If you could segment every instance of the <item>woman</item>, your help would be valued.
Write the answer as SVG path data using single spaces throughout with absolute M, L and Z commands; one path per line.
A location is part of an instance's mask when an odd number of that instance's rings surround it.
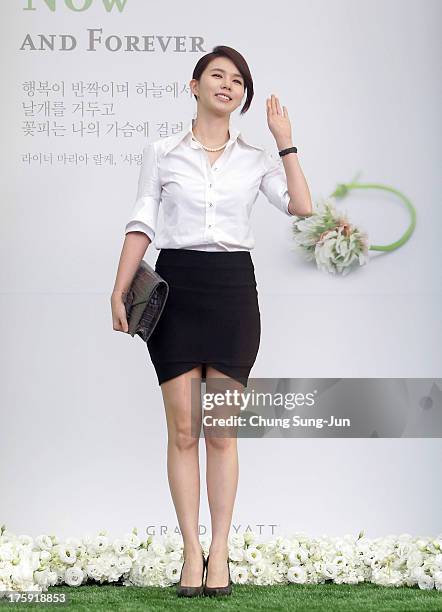
M 198 533 L 199 494 L 200 490 L 198 453 L 202 411 L 191 411 L 191 377 L 206 379 L 206 392 L 211 381 L 222 380 L 241 390 L 247 385 L 248 377 L 257 355 L 260 339 L 260 316 L 251 250 L 254 246 L 249 220 L 253 205 L 261 190 L 270 202 L 286 215 L 310 215 L 312 208 L 309 190 L 292 143 L 291 127 L 286 107 L 281 108 L 276 96 L 267 99 L 267 122 L 279 151 L 289 149 L 277 163 L 263 148 L 251 143 L 230 125 L 230 116 L 248 95 L 240 114 L 247 112 L 253 97 L 253 83 L 249 67 L 241 54 L 230 47 L 218 46 L 198 61 L 189 85 L 197 103 L 196 117 L 185 131 L 150 143 L 144 150 L 136 203 L 128 223 L 111 302 L 114 330 L 128 332 L 123 298 L 151 240 L 160 252 L 154 269 L 169 282 L 169 296 L 159 321 L 147 344 L 162 392 L 168 428 L 168 478 L 184 545 L 184 562 L 177 591 L 179 595 L 218 595 L 232 592 L 228 560 L 228 539 L 238 478 L 237 437 L 216 436 L 205 430 L 208 499 L 211 513 L 212 538 L 207 561 L 202 554 Z M 192 435 L 192 427 L 196 427 L 197 435 Z

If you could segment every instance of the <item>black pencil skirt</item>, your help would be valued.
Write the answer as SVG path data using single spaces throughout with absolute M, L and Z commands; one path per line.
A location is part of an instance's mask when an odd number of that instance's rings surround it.
M 255 361 L 260 343 L 261 325 L 254 267 L 249 251 L 205 251 L 186 249 L 161 249 L 154 268 L 169 283 L 169 294 L 163 311 L 158 322 L 146 344 L 160 384 L 202 364 L 202 379 L 206 381 L 206 365 L 210 365 L 246 387 L 250 371 Z

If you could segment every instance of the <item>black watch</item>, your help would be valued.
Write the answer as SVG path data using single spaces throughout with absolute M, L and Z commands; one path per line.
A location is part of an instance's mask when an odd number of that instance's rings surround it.
M 279 151 L 279 156 L 281 156 L 281 157 L 287 154 L 292 152 L 297 153 L 297 148 L 298 147 L 295 146 Z

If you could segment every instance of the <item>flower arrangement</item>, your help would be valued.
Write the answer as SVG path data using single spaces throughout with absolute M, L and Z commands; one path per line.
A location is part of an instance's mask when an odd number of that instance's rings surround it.
M 293 236 L 296 250 L 309 261 L 315 260 L 318 269 L 334 274 L 340 273 L 345 277 L 356 265 L 362 266 L 369 262 L 368 250 L 391 251 L 403 245 L 409 238 L 414 230 L 416 222 L 416 210 L 408 198 L 398 190 L 391 187 L 379 184 L 364 184 L 356 183 L 357 176 L 349 184 L 339 184 L 333 193 L 326 199 L 321 200 L 311 215 L 301 217 L 293 222 Z M 400 239 L 389 245 L 369 245 L 368 234 L 350 223 L 346 215 L 337 211 L 335 205 L 336 199 L 345 197 L 351 189 L 381 189 L 398 195 L 408 208 L 411 216 L 411 221 L 407 230 Z
M 294 222 L 293 229 L 295 242 L 301 254 L 305 256 L 306 260 L 315 260 L 318 268 L 331 273 L 337 273 L 348 274 L 354 264 L 365 265 L 368 261 L 368 237 L 366 233 L 351 225 L 346 216 L 336 211 L 333 202 L 330 198 L 320 203 L 315 214 Z
M 312 539 L 300 531 L 289 537 L 277 537 L 262 543 L 253 531 L 229 536 L 229 553 L 232 582 L 239 584 L 270 585 L 291 583 L 314 584 L 330 581 L 337 583 L 356 584 L 364 581 L 384 586 L 417 586 L 421 589 L 442 589 L 442 533 L 435 538 L 416 538 L 406 534 L 370 540 L 361 531 L 357 537 L 349 535 L 339 538 L 324 536 Z M 104 530 L 94 537 L 72 538 L 61 541 L 55 536 L 41 535 L 34 539 L 26 535 L 17 536 L 2 527 L 0 531 L 0 599 L 8 591 L 47 591 L 49 586 L 61 585 L 76 586 L 88 583 L 117 583 L 127 586 L 149 586 L 168 587 L 178 582 L 183 560 L 183 545 L 181 535 L 166 535 L 161 542 L 150 536 L 143 540 L 135 529 L 120 539 L 111 539 Z M 201 545 L 207 557 L 210 542 L 208 538 L 201 538 Z

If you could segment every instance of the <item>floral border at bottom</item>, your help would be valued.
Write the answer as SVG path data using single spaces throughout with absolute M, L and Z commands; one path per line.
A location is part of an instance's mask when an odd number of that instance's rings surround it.
M 279 536 L 262 542 L 253 530 L 229 536 L 229 554 L 232 583 L 254 585 L 271 585 L 292 583 L 309 584 L 332 582 L 339 584 L 355 584 L 366 582 L 384 586 L 417 586 L 421 589 L 442 589 L 442 533 L 435 538 L 412 536 L 408 534 L 394 535 L 373 539 L 367 539 L 362 531 L 357 535 L 309 537 L 301 531 L 287 537 Z M 97 536 L 59 540 L 55 535 L 41 535 L 35 538 L 25 535 L 18 536 L 2 527 L 0 531 L 0 597 L 10 591 L 47 591 L 50 586 L 61 585 L 76 586 L 93 583 L 105 583 L 144 587 L 149 586 L 168 587 L 178 582 L 183 561 L 183 540 L 179 534 L 166 534 L 162 540 L 149 536 L 143 540 L 136 528 L 121 538 L 113 539 L 103 530 Z M 210 544 L 210 537 L 200 538 L 202 549 L 207 557 Z

